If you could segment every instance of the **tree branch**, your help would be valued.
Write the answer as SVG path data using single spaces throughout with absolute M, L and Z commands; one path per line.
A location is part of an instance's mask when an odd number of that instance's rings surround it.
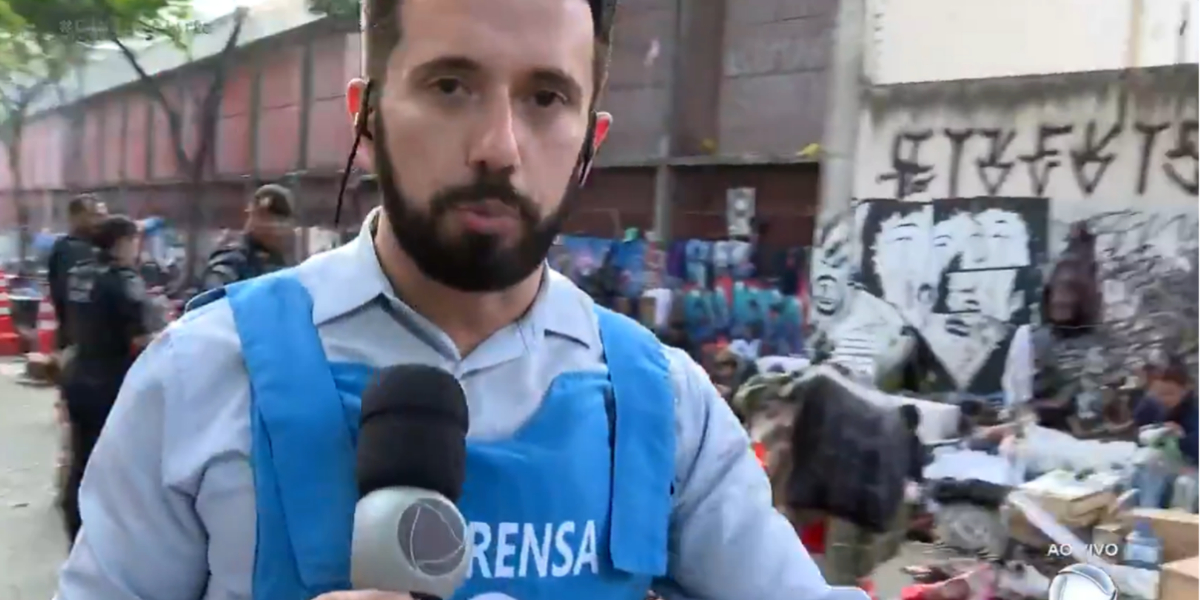
M 95 6 L 105 14 L 104 24 L 109 40 L 115 44 L 129 65 L 133 68 L 141 83 L 164 112 L 173 144 L 175 157 L 177 162 L 177 168 L 181 169 L 189 167 L 191 161 L 187 155 L 184 144 L 182 120 L 178 111 L 171 104 L 159 84 L 142 66 L 136 55 L 124 43 L 120 38 L 114 22 L 115 16 L 112 7 L 107 0 L 95 0 Z
M 197 149 L 195 164 L 191 165 L 193 172 L 193 179 L 198 179 L 211 153 L 220 106 L 227 77 L 229 60 L 237 46 L 247 13 L 246 8 L 237 8 L 234 17 L 234 26 L 224 46 L 215 59 L 213 78 L 205 95 L 200 114 L 200 144 Z

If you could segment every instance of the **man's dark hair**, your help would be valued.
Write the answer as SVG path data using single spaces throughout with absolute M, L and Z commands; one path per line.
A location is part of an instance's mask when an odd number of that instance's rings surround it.
M 138 234 L 138 226 L 136 222 L 129 218 L 122 215 L 113 215 L 106 218 L 97 225 L 93 238 L 94 245 L 102 252 L 110 254 L 118 242 L 124 239 L 134 237 Z
M 388 59 L 401 38 L 400 7 L 403 0 L 364 0 L 362 17 L 363 41 L 366 56 L 364 68 L 365 74 L 369 79 L 380 84 L 385 80 Z M 595 96 L 598 97 L 606 82 L 615 14 L 620 0 L 585 0 L 591 9 L 596 40 L 595 73 Z
M 255 207 L 261 209 L 274 216 L 284 218 L 292 218 L 294 201 L 292 192 L 284 186 L 276 184 L 266 184 L 256 190 L 253 199 Z
M 1173 383 L 1182 387 L 1187 387 L 1190 383 L 1190 377 L 1186 363 L 1181 357 L 1171 357 L 1167 362 L 1158 375 L 1158 380 Z
M 74 196 L 68 201 L 68 215 L 71 217 L 77 217 L 94 211 L 99 199 L 93 194 L 89 193 L 85 193 Z

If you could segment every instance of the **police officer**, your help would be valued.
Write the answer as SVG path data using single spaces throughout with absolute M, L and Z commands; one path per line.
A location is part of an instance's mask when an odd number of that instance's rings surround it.
M 291 237 L 293 210 L 293 196 L 287 188 L 273 183 L 259 187 L 246 210 L 247 217 L 243 235 L 215 251 L 210 257 L 201 281 L 202 292 L 278 270 L 287 266 L 285 257 Z
M 48 258 L 48 281 L 51 300 L 59 325 L 57 332 L 57 349 L 61 352 L 71 345 L 67 309 L 67 280 L 70 269 L 81 262 L 92 260 L 95 251 L 91 238 L 95 227 L 103 215 L 103 206 L 93 194 L 81 194 L 71 199 L 68 205 L 69 232 L 55 241 Z
M 75 346 L 75 357 L 64 374 L 63 391 L 71 427 L 73 454 L 63 498 L 64 519 L 69 537 L 73 541 L 81 525 L 78 501 L 78 490 L 87 463 L 127 372 L 133 363 L 138 349 L 145 346 L 149 337 L 144 318 L 147 299 L 143 281 L 136 270 L 138 228 L 135 222 L 123 216 L 112 216 L 98 223 L 92 238 L 97 250 L 94 260 L 82 261 L 71 268 L 68 274 L 67 312 Z

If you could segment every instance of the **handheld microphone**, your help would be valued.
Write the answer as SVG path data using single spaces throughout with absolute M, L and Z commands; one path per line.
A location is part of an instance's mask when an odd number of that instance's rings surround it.
M 443 600 L 450 597 L 466 579 L 471 553 L 471 540 L 465 519 L 453 504 L 461 494 L 465 471 L 468 412 L 464 391 L 453 375 L 435 367 L 420 365 L 402 365 L 384 369 L 363 394 L 356 472 L 360 498 L 356 506 L 352 541 L 351 580 L 355 588 L 407 593 L 420 600 Z

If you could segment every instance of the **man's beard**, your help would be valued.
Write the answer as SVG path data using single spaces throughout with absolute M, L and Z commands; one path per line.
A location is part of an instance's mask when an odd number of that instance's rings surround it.
M 472 184 L 442 189 L 434 195 L 425 211 L 404 195 L 396 178 L 385 140 L 387 139 L 381 114 L 376 113 L 375 141 L 376 168 L 382 195 L 382 204 L 393 234 L 401 247 L 426 277 L 455 290 L 474 293 L 499 291 L 512 287 L 532 275 L 545 260 L 580 194 L 579 174 L 583 160 L 577 164 L 558 209 L 544 217 L 533 200 L 515 189 L 507 172 L 479 172 Z M 445 235 L 441 230 L 442 222 L 458 208 L 486 201 L 498 201 L 517 212 L 521 230 L 514 244 L 509 246 L 503 236 L 466 231 L 456 236 Z

